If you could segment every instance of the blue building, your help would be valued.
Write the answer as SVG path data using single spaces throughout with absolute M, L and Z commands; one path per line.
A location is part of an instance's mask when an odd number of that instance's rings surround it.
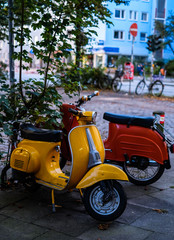
M 155 21 L 160 21 L 165 23 L 167 17 L 169 16 L 172 9 L 174 10 L 174 0 L 131 0 L 128 6 L 123 5 L 125 4 L 117 5 L 114 3 L 107 3 L 107 8 L 111 11 L 112 15 L 111 21 L 114 24 L 109 27 L 105 24 L 100 23 L 98 31 L 98 36 L 90 41 L 94 42 L 93 43 L 93 58 L 94 68 L 100 65 L 107 66 L 115 63 L 120 56 L 131 57 L 132 41 L 132 36 L 129 31 L 130 27 L 133 23 L 137 23 L 138 29 L 137 35 L 135 38 L 134 47 L 133 51 L 135 60 L 143 62 L 146 61 L 150 61 L 151 57 L 151 53 L 146 49 L 147 45 L 147 38 L 149 35 L 156 34 L 155 25 L 154 26 Z M 168 48 L 157 51 L 155 54 L 155 59 L 163 59 L 167 61 L 173 58 L 173 54 L 169 48 Z

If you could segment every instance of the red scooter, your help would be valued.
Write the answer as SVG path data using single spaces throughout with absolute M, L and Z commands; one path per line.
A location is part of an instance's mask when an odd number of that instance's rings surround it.
M 165 168 L 170 169 L 169 148 L 172 153 L 174 152 L 174 145 L 172 141 L 164 135 L 164 134 L 159 128 L 159 123 L 155 117 L 143 117 L 137 116 L 121 115 L 105 112 L 103 118 L 109 122 L 109 131 L 108 138 L 103 141 L 105 149 L 105 161 L 114 163 L 121 166 L 128 176 L 129 180 L 136 185 L 148 185 L 158 180 L 162 175 Z M 73 115 L 76 115 L 78 111 L 84 111 L 80 106 L 93 97 L 98 95 L 98 91 L 92 94 L 81 98 L 74 104 L 63 104 L 61 110 L 63 114 L 63 119 L 64 129 L 63 127 L 64 136 L 62 145 L 62 151 L 61 166 L 64 167 L 66 161 L 71 159 L 71 155 L 68 143 L 68 134 L 72 128 L 79 125 L 77 118 Z M 94 119 L 95 121 L 96 115 L 94 111 Z
M 162 175 L 165 168 L 167 169 L 171 168 L 168 149 L 170 148 L 171 152 L 173 152 L 173 146 L 172 141 L 165 137 L 165 136 L 159 127 L 159 123 L 155 119 L 154 117 L 145 117 L 125 115 L 121 115 L 109 113 L 105 112 L 103 118 L 109 122 L 109 131 L 108 138 L 104 140 L 105 152 L 105 156 L 106 162 L 110 161 L 117 164 L 121 165 L 128 176 L 129 180 L 133 183 L 137 185 L 147 185 L 153 183 L 159 179 Z

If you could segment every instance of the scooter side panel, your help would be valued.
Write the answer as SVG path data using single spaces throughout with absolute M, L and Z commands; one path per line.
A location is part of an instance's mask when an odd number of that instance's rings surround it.
M 100 154 L 101 162 L 104 162 L 105 154 L 103 143 L 99 132 L 96 126 L 92 125 L 88 125 L 84 126 L 78 126 L 73 129 L 72 130 L 69 134 L 69 143 L 71 151 L 72 159 L 72 164 L 70 180 L 68 184 L 68 188 L 72 188 L 76 186 L 86 173 L 88 171 L 89 153 L 89 146 L 87 137 L 86 132 L 86 128 L 88 128 L 89 129 L 95 145 L 96 149 L 99 153 Z
M 128 127 L 125 125 L 110 123 L 109 126 L 109 134 L 108 139 L 104 141 L 104 143 L 105 149 L 110 149 L 110 151 L 106 150 L 106 159 L 116 161 L 125 161 L 125 153 L 129 158 L 129 159 L 134 156 L 141 156 L 149 158 L 161 164 L 163 164 L 164 160 L 168 160 L 168 152 L 166 143 L 164 142 L 162 137 L 155 131 L 151 129 L 147 128 L 140 127 L 134 126 L 130 126 Z
M 91 169 L 87 173 L 79 183 L 76 187 L 76 188 L 80 188 L 79 189 L 88 187 L 100 181 L 108 179 L 117 180 L 129 181 L 128 180 L 128 178 L 124 171 L 117 167 L 109 164 L 102 164 L 95 167 Z
M 11 168 L 16 169 L 16 170 L 28 173 L 35 173 L 39 171 L 40 167 L 40 158 L 39 153 L 36 149 L 31 146 L 24 146 L 23 144 L 19 144 L 19 145 L 20 146 L 13 150 L 10 161 L 10 164 Z
M 27 167 L 24 169 L 17 169 L 17 170 L 29 173 L 34 173 L 36 178 L 36 181 L 40 184 L 53 188 L 58 189 L 64 189 L 66 186 L 68 182 L 69 177 L 64 174 L 61 170 L 59 165 L 60 153 L 56 150 L 59 145 L 60 148 L 60 142 L 52 142 L 34 141 L 25 139 L 19 143 L 17 148 L 14 150 L 19 151 L 22 149 L 30 154 L 28 158 L 23 158 L 24 164 Z M 14 168 L 13 163 L 15 158 L 14 158 L 12 154 L 12 157 L 10 161 L 11 163 L 11 167 Z M 32 166 L 40 166 L 36 168 Z

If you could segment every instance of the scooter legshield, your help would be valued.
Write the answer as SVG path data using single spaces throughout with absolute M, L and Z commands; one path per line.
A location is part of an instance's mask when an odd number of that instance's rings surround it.
M 96 126 L 94 125 L 87 125 L 85 126 L 78 126 L 72 129 L 70 133 L 69 134 L 69 144 L 71 151 L 72 160 L 72 164 L 70 178 L 68 185 L 68 189 L 69 188 L 77 187 L 76 186 L 81 180 L 87 172 L 89 167 L 90 151 L 89 140 L 87 136 L 87 129 L 88 129 L 91 136 L 96 150 L 100 156 L 100 163 L 103 163 L 104 161 L 105 154 L 104 147 L 100 134 Z

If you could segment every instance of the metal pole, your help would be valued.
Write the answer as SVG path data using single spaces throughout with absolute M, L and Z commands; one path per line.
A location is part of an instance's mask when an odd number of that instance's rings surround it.
M 8 0 L 8 4 L 9 10 L 8 9 L 9 25 L 9 71 L 10 83 L 11 87 L 14 83 L 14 60 L 12 58 L 14 52 L 13 35 L 13 14 L 12 10 L 13 4 L 13 0 Z
M 134 44 L 135 38 L 133 35 L 132 43 L 131 56 L 131 62 L 133 65 L 133 61 L 134 55 L 133 57 Z M 129 78 L 129 94 L 131 94 L 131 81 Z
M 131 62 L 133 65 L 133 57 L 134 59 L 133 53 L 134 45 L 135 37 L 133 37 L 132 42 L 131 56 Z
M 154 56 L 154 52 L 152 52 L 151 63 L 151 73 L 150 80 L 152 83 L 153 70 Z

